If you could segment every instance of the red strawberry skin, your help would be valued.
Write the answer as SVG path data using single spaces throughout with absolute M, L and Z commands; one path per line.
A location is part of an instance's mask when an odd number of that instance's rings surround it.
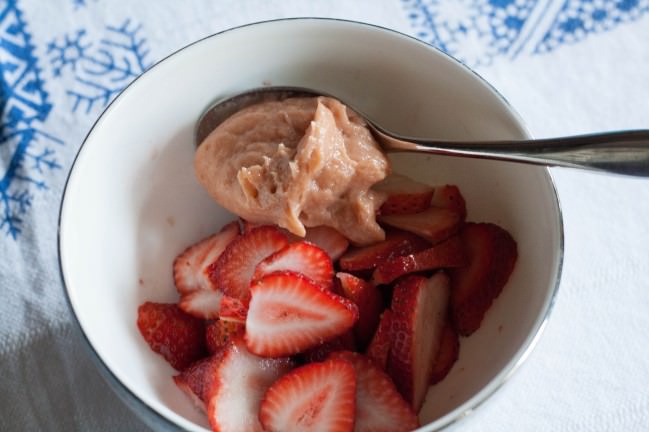
M 438 243 L 448 238 L 458 232 L 462 224 L 463 220 L 460 214 L 448 208 L 436 207 L 431 207 L 421 212 L 414 214 L 390 215 L 382 215 L 378 217 L 379 221 L 392 227 L 407 231 L 417 235 L 427 240 L 432 244 Z
M 287 358 L 275 358 L 271 359 L 258 357 L 248 352 L 242 339 L 236 338 L 229 341 L 218 356 L 220 360 L 216 369 L 213 373 L 209 391 L 210 395 L 207 407 L 208 419 L 213 431 L 263 431 L 262 427 L 258 419 L 258 415 L 262 399 L 267 390 L 275 381 L 293 368 L 293 362 Z
M 255 281 L 268 274 L 279 271 L 290 271 L 303 274 L 326 289 L 331 289 L 333 274 L 333 264 L 328 254 L 322 249 L 311 243 L 302 241 L 298 241 L 290 244 L 269 256 L 262 261 L 257 265 L 252 279 Z
M 356 377 L 353 365 L 349 361 L 338 359 L 331 359 L 318 363 L 310 363 L 295 369 L 280 378 L 268 389 L 262 401 L 259 413 L 259 419 L 266 432 L 292 432 L 313 431 L 352 432 L 354 428 L 354 419 L 356 404 Z
M 465 245 L 469 264 L 464 267 L 448 270 L 452 280 L 451 301 L 451 317 L 459 335 L 468 336 L 478 329 L 485 314 L 495 299 L 500 293 L 507 282 L 515 266 L 517 259 L 517 244 L 510 234 L 505 230 L 497 225 L 489 223 L 467 223 L 461 233 L 461 238 Z
M 348 272 L 354 272 L 372 269 L 384 262 L 394 257 L 404 255 L 423 250 L 431 246 L 429 243 L 420 237 L 409 232 L 398 230 L 386 230 L 386 240 L 372 245 L 358 248 L 352 248 L 339 259 L 339 264 L 341 269 Z
M 434 362 L 430 380 L 430 384 L 433 385 L 443 380 L 450 371 L 459 357 L 460 343 L 458 335 L 451 323 L 447 323 L 444 327 L 442 334 L 440 348 Z
M 449 239 L 430 248 L 411 254 L 394 257 L 377 266 L 372 275 L 372 282 L 376 285 L 387 284 L 406 274 L 443 268 L 458 267 L 466 265 L 468 260 L 464 251 L 464 245 L 458 236 L 454 236 Z
M 387 309 L 382 313 L 378 327 L 366 351 L 366 355 L 374 361 L 381 369 L 385 370 L 387 367 L 388 358 L 391 344 L 391 335 L 390 335 L 392 323 L 392 310 Z
M 348 273 L 340 272 L 336 275 L 340 282 L 340 287 L 343 295 L 357 305 L 359 313 L 359 318 L 354 327 L 354 333 L 359 346 L 363 349 L 368 345 L 374 334 L 378 325 L 382 311 L 384 310 L 384 301 L 382 293 L 376 286 L 362 279 Z
M 370 359 L 358 353 L 346 351 L 333 353 L 330 357 L 349 361 L 354 367 L 356 375 L 356 399 L 355 432 L 406 432 L 416 429 L 419 425 L 418 417 L 409 404 L 405 401 L 396 388 L 390 377 Z
M 232 241 L 223 252 L 215 263 L 210 266 L 209 271 L 210 280 L 226 295 L 239 299 L 247 303 L 249 296 L 249 287 L 256 267 L 259 262 L 288 244 L 287 236 L 281 232 L 278 227 L 265 225 L 254 228 Z
M 380 208 L 380 214 L 384 215 L 399 214 L 411 214 L 420 212 L 428 208 L 434 193 L 434 188 L 426 184 L 418 182 L 405 176 L 397 174 L 392 174 L 372 188 L 376 190 L 384 193 L 388 196 Z
M 290 272 L 276 272 L 262 278 L 250 288 L 251 298 L 247 316 L 245 338 L 249 350 L 256 355 L 272 357 L 297 354 L 338 336 L 351 329 L 358 318 L 358 308 L 354 303 L 323 288 L 301 274 Z
M 323 342 L 322 344 L 308 350 L 301 356 L 305 363 L 318 362 L 324 361 L 331 353 L 339 351 L 357 351 L 357 346 L 354 334 L 352 331 L 348 331 L 343 334 L 331 340 Z
M 443 272 L 438 272 L 429 279 L 418 276 L 407 276 L 395 286 L 391 305 L 392 315 L 392 323 L 390 331 L 391 344 L 387 367 L 387 372 L 392 378 L 403 397 L 410 403 L 415 411 L 419 411 L 423 403 L 427 391 L 433 364 L 440 346 L 442 333 L 446 320 L 449 292 L 449 279 Z
M 192 401 L 195 405 L 203 411 L 207 409 L 206 405 L 212 395 L 213 389 L 214 379 L 222 358 L 222 353 L 220 352 L 212 356 L 204 358 L 194 363 L 177 375 L 173 377 L 175 383 Z
M 137 325 L 140 332 L 153 351 L 163 356 L 171 366 L 178 370 L 182 370 L 206 355 L 205 332 L 203 320 L 194 317 L 185 313 L 175 304 L 146 302 L 138 307 Z
M 218 315 L 219 319 L 223 321 L 228 321 L 238 323 L 245 323 L 246 318 L 247 314 L 247 308 L 242 301 L 236 298 L 225 295 L 222 298 Z
M 245 328 L 244 324 L 232 321 L 226 321 L 218 319 L 207 321 L 205 325 L 206 339 L 206 347 L 209 353 L 213 354 L 221 350 L 232 339 L 243 336 Z
M 176 288 L 180 294 L 188 294 L 194 291 L 201 290 L 214 290 L 216 287 L 209 277 L 209 268 L 219 257 L 230 242 L 234 240 L 239 234 L 239 227 L 236 221 L 224 226 L 221 231 L 189 247 L 174 260 L 173 267 L 173 275 Z

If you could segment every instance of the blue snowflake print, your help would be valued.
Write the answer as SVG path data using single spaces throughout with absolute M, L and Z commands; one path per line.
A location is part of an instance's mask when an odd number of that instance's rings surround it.
M 129 19 L 120 26 L 107 26 L 105 36 L 97 41 L 88 41 L 88 32 L 82 29 L 73 34 L 68 34 L 50 43 L 47 48 L 54 78 L 61 77 L 65 74 L 72 74 L 76 86 L 66 91 L 72 100 L 72 112 L 82 110 L 88 114 L 97 106 L 104 107 L 135 78 L 151 66 L 147 59 L 149 52 L 146 46 L 148 40 L 140 35 L 142 29 L 141 25 L 133 25 Z
M 10 238 L 17 239 L 22 231 L 28 212 L 32 209 L 35 192 L 48 190 L 47 180 L 49 172 L 62 168 L 56 157 L 55 147 L 63 142 L 42 131 L 42 124 L 47 118 L 52 108 L 41 77 L 30 35 L 15 0 L 8 0 L 0 4 L 0 112 L 2 117 L 0 121 L 0 231 Z
M 552 25 L 536 47 L 535 53 L 544 53 L 552 51 L 564 44 L 570 44 L 583 40 L 588 34 L 608 31 L 622 23 L 633 21 L 639 18 L 649 11 L 649 0 L 566 0 Z
M 489 64 L 495 56 L 506 54 L 513 48 L 522 31 L 527 20 L 537 2 L 536 0 L 401 0 L 418 37 L 452 55 L 461 61 L 473 67 Z

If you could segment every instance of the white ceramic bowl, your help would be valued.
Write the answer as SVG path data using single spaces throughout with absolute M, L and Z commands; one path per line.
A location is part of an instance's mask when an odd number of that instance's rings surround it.
M 145 301 L 176 301 L 171 269 L 173 259 L 182 249 L 220 227 L 233 217 L 213 202 L 195 180 L 192 163 L 194 149 L 192 137 L 196 119 L 213 100 L 264 84 L 314 87 L 339 96 L 387 127 L 403 134 L 443 138 L 524 138 L 528 135 L 520 119 L 496 91 L 469 69 L 430 46 L 402 34 L 374 26 L 338 20 L 294 19 L 261 23 L 233 29 L 196 42 L 165 59 L 132 83 L 108 108 L 92 128 L 75 161 L 67 183 L 60 215 L 59 245 L 61 272 L 70 304 L 100 369 L 131 407 L 156 426 L 200 430 L 208 426 L 206 419 L 172 383 L 173 369 L 147 347 L 136 327 L 136 306 Z M 562 260 L 562 220 L 556 194 L 547 169 L 501 162 L 412 155 L 393 156 L 395 170 L 431 184 L 452 183 L 459 185 L 467 201 L 469 220 L 496 222 L 509 230 L 517 240 L 520 258 L 508 285 L 492 307 L 478 332 L 462 341 L 460 357 L 448 378 L 430 390 L 420 417 L 424 430 L 438 429 L 455 422 L 487 399 L 508 377 L 531 351 L 545 323 L 558 285 Z

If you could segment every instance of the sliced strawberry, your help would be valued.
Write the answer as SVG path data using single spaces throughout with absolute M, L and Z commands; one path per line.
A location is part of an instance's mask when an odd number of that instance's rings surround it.
M 459 189 L 456 185 L 446 185 L 435 187 L 434 195 L 431 201 L 431 206 L 446 208 L 458 213 L 463 221 L 465 219 L 467 214 L 465 201 Z
M 458 236 L 454 236 L 449 239 L 430 248 L 412 254 L 394 257 L 380 264 L 374 271 L 372 275 L 372 281 L 375 285 L 388 284 L 403 275 L 417 272 L 442 268 L 457 267 L 463 266 L 467 264 L 467 260 L 464 248 L 463 243 Z
M 468 336 L 478 329 L 483 318 L 495 298 L 499 295 L 510 276 L 514 268 L 517 258 L 517 246 L 515 241 L 507 231 L 497 225 L 488 223 L 468 223 L 461 232 L 461 237 L 465 245 L 469 262 L 468 266 L 449 270 L 452 282 L 451 307 L 452 319 L 460 335 Z
M 387 368 L 387 364 L 391 343 L 391 339 L 392 311 L 388 308 L 382 313 L 378 327 L 366 351 L 366 355 L 370 358 L 380 367 L 384 370 Z
M 380 208 L 380 214 L 384 215 L 401 214 L 411 214 L 420 212 L 426 210 L 430 205 L 434 192 L 434 188 L 429 185 L 415 181 L 406 176 L 397 174 L 392 174 L 381 182 L 372 187 L 373 189 L 387 194 L 387 198 Z
M 440 347 L 438 353 L 434 362 L 430 382 L 431 385 L 435 384 L 443 380 L 449 372 L 459 357 L 459 351 L 460 345 L 459 336 L 452 325 L 450 323 L 446 323 L 442 335 Z
M 335 261 L 342 256 L 349 247 L 349 240 L 333 228 L 326 226 L 318 226 L 316 227 L 310 227 L 306 228 L 306 234 L 304 240 L 312 243 L 324 250 L 328 254 L 332 261 Z
M 319 363 L 311 363 L 292 370 L 272 384 L 264 396 L 259 413 L 259 419 L 265 431 L 272 432 L 316 431 L 349 432 L 354 430 L 356 380 L 354 368 L 349 361 L 337 359 L 332 359 Z
M 348 273 L 340 272 L 336 275 L 341 283 L 342 294 L 357 305 L 359 313 L 359 319 L 354 326 L 354 333 L 360 347 L 365 348 L 369 343 L 377 328 L 381 314 L 385 307 L 382 293 L 375 285 Z
M 341 269 L 345 271 L 358 271 L 372 269 L 383 262 L 393 257 L 410 254 L 430 247 L 429 243 L 423 239 L 409 232 L 398 230 L 386 230 L 386 240 L 366 247 L 353 248 L 348 251 L 340 258 L 339 263 Z
M 255 268 L 259 262 L 288 244 L 288 239 L 277 227 L 265 225 L 253 229 L 231 242 L 218 259 L 210 268 L 209 275 L 212 282 L 227 295 L 247 302 L 249 298 L 249 288 Z
M 413 233 L 424 238 L 433 244 L 438 243 L 444 240 L 457 232 L 461 226 L 462 220 L 460 214 L 450 209 L 438 207 L 430 207 L 427 209 L 417 214 L 391 215 L 382 215 L 377 218 L 381 223 Z
M 236 298 L 224 295 L 221 301 L 218 316 L 221 320 L 243 324 L 246 320 L 247 312 L 247 308 L 242 301 Z
M 221 291 L 206 289 L 200 289 L 182 295 L 178 304 L 183 311 L 195 317 L 203 319 L 216 319 L 219 315 L 219 311 L 223 295 Z
M 223 355 L 220 351 L 218 354 L 204 358 L 194 363 L 177 375 L 173 377 L 175 383 L 192 401 L 195 405 L 203 411 L 207 410 L 206 404 L 209 400 L 213 391 L 213 379 L 217 372 Z
M 248 221 L 244 219 L 240 218 L 240 221 L 242 229 L 242 233 L 245 234 L 249 232 L 254 229 L 264 225 L 265 224 L 261 224 Z
M 330 358 L 346 360 L 353 364 L 356 375 L 356 404 L 354 432 L 408 432 L 420 426 L 417 415 L 412 408 L 403 398 L 397 390 L 390 377 L 370 359 L 360 354 L 351 352 L 339 352 L 331 354 Z
M 429 279 L 419 276 L 408 276 L 400 281 L 394 289 L 391 307 L 392 313 L 391 344 L 387 367 L 387 372 L 392 378 L 400 392 L 416 411 L 420 409 L 427 391 L 433 364 L 440 346 L 442 332 L 444 327 L 449 294 L 449 279 L 443 272 L 438 272 Z
M 255 281 L 268 274 L 279 271 L 290 271 L 303 274 L 326 289 L 331 289 L 333 274 L 333 264 L 328 254 L 322 249 L 311 243 L 302 241 L 298 241 L 290 244 L 269 256 L 259 263 L 256 268 L 252 280 Z
M 153 351 L 163 356 L 171 366 L 178 370 L 184 369 L 194 362 L 206 355 L 205 332 L 203 321 L 185 313 L 175 304 L 145 302 L 139 306 L 138 311 L 137 325 L 142 335 Z
M 189 247 L 174 260 L 173 267 L 173 275 L 176 287 L 180 294 L 186 294 L 198 290 L 213 290 L 216 288 L 208 276 L 208 267 L 217 260 L 229 243 L 239 235 L 239 227 L 236 221 L 224 226 L 221 231 Z
M 261 400 L 268 389 L 275 381 L 290 370 L 294 366 L 289 358 L 278 358 L 272 359 L 258 357 L 248 352 L 241 338 L 231 340 L 222 352 L 218 368 L 212 377 L 211 392 L 207 410 L 209 423 L 214 431 L 259 431 L 263 430 L 258 418 Z
M 250 287 L 251 297 L 246 323 L 246 342 L 250 351 L 258 355 L 273 357 L 300 353 L 344 333 L 352 327 L 358 318 L 358 310 L 355 304 L 344 298 L 324 289 L 309 279 L 299 274 L 290 272 L 277 272 L 264 277 Z
M 206 346 L 209 353 L 213 354 L 219 351 L 232 339 L 243 336 L 245 329 L 244 324 L 236 322 L 217 319 L 206 323 Z
M 319 362 L 325 360 L 331 353 L 339 351 L 356 351 L 357 349 L 356 340 L 353 332 L 350 330 L 331 340 L 323 342 L 323 343 L 306 351 L 302 357 L 304 361 L 308 363 L 313 362 Z

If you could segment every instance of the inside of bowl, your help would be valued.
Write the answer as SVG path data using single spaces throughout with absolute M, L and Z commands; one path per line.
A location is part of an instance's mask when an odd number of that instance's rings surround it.
M 379 28 L 341 21 L 309 19 L 271 22 L 232 30 L 187 47 L 144 74 L 111 105 L 89 135 L 70 175 L 61 216 L 60 245 L 62 272 L 71 303 L 83 330 L 99 358 L 126 389 L 165 418 L 187 430 L 200 430 L 209 426 L 204 415 L 196 410 L 170 379 L 175 372 L 143 342 L 135 325 L 138 305 L 145 301 L 177 301 L 170 268 L 173 260 L 185 247 L 213 232 L 234 217 L 212 202 L 196 181 L 193 172 L 193 132 L 196 119 L 213 100 L 238 91 L 267 84 L 312 86 L 338 95 L 391 128 L 407 134 L 445 138 L 516 138 L 526 135 L 522 125 L 503 100 L 471 72 L 436 51 L 408 37 Z M 529 347 L 549 308 L 561 258 L 561 220 L 552 184 L 545 169 L 486 161 L 412 155 L 394 155 L 394 170 L 432 184 L 457 183 L 466 197 L 469 220 L 495 222 L 510 230 L 518 242 L 520 260 L 509 283 L 476 334 L 462 341 L 459 361 L 444 381 L 431 389 L 420 417 L 423 423 L 447 424 L 456 413 L 480 402 L 507 375 Z

